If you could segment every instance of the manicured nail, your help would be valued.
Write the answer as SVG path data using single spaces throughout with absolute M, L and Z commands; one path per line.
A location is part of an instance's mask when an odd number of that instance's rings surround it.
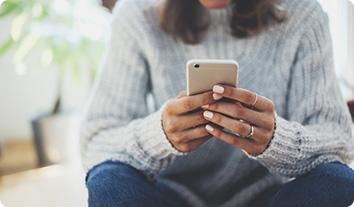
M 207 131 L 208 131 L 212 132 L 214 129 L 212 126 L 208 125 L 205 126 L 207 127 L 205 127 Z
M 205 109 L 209 108 L 209 107 L 208 103 L 207 105 L 203 105 L 202 108 Z
M 216 84 L 213 88 L 213 92 L 221 94 L 224 92 L 224 87 L 217 85 Z
M 209 111 L 205 111 L 203 114 L 204 116 L 210 119 L 212 119 L 214 114 L 213 113 Z
M 215 94 L 213 94 L 213 99 L 216 100 L 221 100 L 219 99 L 223 98 L 223 96 L 218 94 L 213 93 Z

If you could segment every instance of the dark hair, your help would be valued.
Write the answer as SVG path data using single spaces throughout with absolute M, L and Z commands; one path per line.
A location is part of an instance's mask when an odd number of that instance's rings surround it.
M 202 39 L 204 33 L 208 27 L 209 23 L 208 14 L 208 10 L 202 6 L 198 0 L 166 0 L 161 10 L 160 23 L 162 30 L 174 37 L 176 39 L 180 39 L 186 43 L 191 44 L 199 43 Z M 284 14 L 277 5 L 277 0 L 233 0 L 231 4 L 232 12 L 230 23 L 233 37 L 244 38 L 255 35 L 259 33 L 273 22 L 282 22 L 286 18 Z

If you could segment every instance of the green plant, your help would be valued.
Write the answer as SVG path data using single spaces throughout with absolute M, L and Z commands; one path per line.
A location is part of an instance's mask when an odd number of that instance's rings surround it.
M 50 65 L 54 65 L 58 69 L 62 71 L 70 70 L 75 77 L 79 79 L 80 70 L 84 69 L 92 71 L 93 76 L 98 66 L 104 47 L 105 40 L 102 35 L 92 35 L 101 30 L 106 22 L 97 22 L 99 18 L 93 16 L 92 12 L 100 13 L 103 17 L 107 13 L 96 1 L 84 0 L 69 1 L 65 0 L 0 0 L 0 19 L 9 19 L 11 22 L 10 35 L 4 42 L 0 43 L 0 56 L 7 54 L 10 50 L 14 50 L 13 57 L 13 61 L 18 73 L 24 73 L 27 69 L 26 59 L 30 56 L 32 51 L 40 52 L 41 56 L 40 61 L 41 67 L 46 68 Z M 58 113 L 60 106 L 61 92 L 58 90 L 58 97 L 51 113 Z M 82 14 L 79 12 L 87 12 Z

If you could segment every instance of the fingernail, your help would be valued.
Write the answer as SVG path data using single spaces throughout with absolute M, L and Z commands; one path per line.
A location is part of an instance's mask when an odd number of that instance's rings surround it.
M 214 118 L 213 117 L 213 113 L 209 111 L 205 111 L 203 114 L 204 116 L 210 119 Z
M 213 87 L 213 92 L 222 94 L 224 92 L 224 88 L 222 86 L 216 85 Z
M 215 100 L 219 100 L 224 97 L 218 94 L 213 93 L 215 94 L 213 94 L 213 99 Z
M 209 106 L 207 103 L 207 105 L 203 105 L 202 108 L 206 109 L 210 107 Z
M 214 129 L 212 126 L 208 125 L 205 126 L 207 127 L 205 127 L 207 131 L 208 131 L 212 132 Z

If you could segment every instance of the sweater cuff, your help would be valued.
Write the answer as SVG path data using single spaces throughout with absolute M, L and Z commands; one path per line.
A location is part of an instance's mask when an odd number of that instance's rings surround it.
M 277 127 L 275 131 L 274 136 L 268 148 L 261 154 L 251 158 L 253 158 L 259 161 L 266 167 L 272 171 L 276 170 L 277 171 L 281 170 L 279 167 L 284 165 L 284 163 L 296 163 L 300 159 L 302 154 L 301 151 L 301 145 L 303 144 L 303 140 L 301 138 L 301 131 L 296 124 L 288 121 L 279 116 L 276 116 Z M 282 173 L 281 171 L 277 173 Z
M 163 110 L 167 103 L 165 103 L 159 110 L 150 115 L 145 119 L 143 125 L 145 126 L 138 125 L 136 129 L 139 134 L 139 141 L 135 144 L 139 145 L 137 149 L 134 146 L 134 150 L 139 149 L 143 151 L 140 155 L 144 156 L 146 155 L 157 160 L 161 160 L 174 155 L 177 156 L 185 155 L 185 153 L 180 152 L 176 149 L 173 146 L 168 139 L 163 129 L 161 124 L 162 114 Z

